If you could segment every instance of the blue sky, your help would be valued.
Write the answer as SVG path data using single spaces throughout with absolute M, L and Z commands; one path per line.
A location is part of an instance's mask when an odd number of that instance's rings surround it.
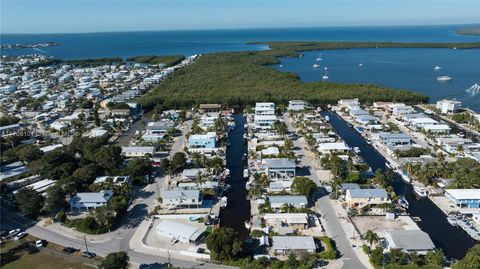
M 393 25 L 422 25 L 480 23 L 480 1 L 476 0 L 463 1 L 459 0 L 360 0 L 353 1 L 341 0 L 319 0 L 301 1 L 285 0 L 281 1 L 267 0 L 239 1 L 234 0 L 214 1 L 190 0 L 165 1 L 161 0 L 105 0 L 101 1 L 89 0 L 59 0 L 53 1 L 37 0 L 33 1 L 17 0 L 0 0 L 0 29 L 2 33 L 59 33 L 158 30 L 201 29 L 252 28 L 293 27 Z

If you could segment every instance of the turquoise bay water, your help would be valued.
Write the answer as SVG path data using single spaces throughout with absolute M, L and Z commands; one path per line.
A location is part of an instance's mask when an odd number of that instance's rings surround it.
M 368 49 L 331 50 L 321 52 L 322 61 L 315 61 L 320 52 L 307 52 L 303 58 L 281 58 L 281 64 L 274 67 L 281 71 L 297 73 L 303 81 L 320 81 L 325 74 L 324 68 L 328 67 L 328 81 L 339 82 L 364 83 L 372 83 L 385 86 L 416 91 L 429 96 L 431 103 L 443 98 L 453 98 L 463 102 L 464 106 L 476 110 L 480 110 L 480 94 L 474 95 L 464 91 L 476 83 L 480 84 L 480 49 L 461 50 L 445 49 L 434 49 L 374 48 Z M 449 75 L 453 80 L 445 82 L 437 82 L 437 76 Z M 443 69 L 437 71 L 433 70 L 436 65 L 440 65 Z M 314 63 L 320 64 L 320 68 L 313 68 Z

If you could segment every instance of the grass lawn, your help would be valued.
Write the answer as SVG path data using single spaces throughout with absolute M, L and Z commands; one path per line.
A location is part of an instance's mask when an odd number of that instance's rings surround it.
M 65 254 L 56 251 L 56 247 L 49 246 L 48 249 L 41 251 L 34 246 L 34 241 L 31 237 L 27 237 L 19 241 L 9 240 L 2 245 L 0 249 L 1 262 L 0 267 L 7 269 L 73 269 L 96 268 L 82 262 L 83 258 L 79 257 L 79 253 L 72 255 Z

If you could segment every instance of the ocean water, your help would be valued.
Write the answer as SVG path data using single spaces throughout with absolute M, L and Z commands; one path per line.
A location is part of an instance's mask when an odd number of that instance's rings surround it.
M 77 59 L 111 57 L 127 57 L 141 55 L 167 55 L 176 54 L 191 55 L 201 53 L 232 51 L 259 50 L 269 49 L 264 45 L 247 43 L 258 41 L 373 41 L 412 42 L 465 42 L 480 41 L 480 36 L 465 36 L 455 34 L 455 30 L 468 27 L 468 25 L 450 26 L 357 27 L 336 27 L 230 30 L 165 31 L 151 32 L 88 33 L 76 34 L 0 34 L 0 44 L 47 42 L 58 42 L 60 46 L 37 49 L 3 49 L 0 54 L 17 55 L 34 53 L 48 55 L 63 59 Z M 346 82 L 373 83 L 391 87 L 414 90 L 429 95 L 432 101 L 447 97 L 464 101 L 466 106 L 480 111 L 480 97 L 468 95 L 464 90 L 476 83 L 480 83 L 480 50 L 414 49 L 354 49 L 323 52 L 324 62 L 330 69 L 328 74 L 331 81 Z M 311 68 L 314 58 L 319 55 L 315 52 L 310 52 L 302 59 L 283 59 L 283 66 L 280 70 L 297 73 L 305 81 L 320 80 L 324 71 Z M 438 83 L 435 78 L 439 75 L 448 75 L 454 77 L 452 81 L 445 83 Z M 433 71 L 434 65 L 440 65 L 445 68 L 439 72 Z M 358 68 L 358 63 L 364 63 L 362 69 Z
M 480 107 L 480 94 L 473 94 L 465 91 L 476 83 L 480 85 L 480 49 L 457 50 L 449 49 L 372 48 L 366 49 L 330 50 L 321 52 L 322 61 L 315 61 L 320 52 L 306 52 L 302 58 L 281 58 L 281 64 L 275 66 L 276 70 L 297 73 L 303 82 L 320 81 L 326 73 L 329 77 L 327 81 L 357 83 L 371 83 L 401 89 L 406 89 L 419 92 L 429 96 L 431 102 L 446 98 L 455 99 L 463 102 L 464 106 L 479 111 Z M 454 80 L 443 82 L 437 81 L 437 76 L 449 75 Z M 437 65 L 443 68 L 437 71 L 433 69 Z M 321 66 L 318 68 L 312 68 L 315 63 Z

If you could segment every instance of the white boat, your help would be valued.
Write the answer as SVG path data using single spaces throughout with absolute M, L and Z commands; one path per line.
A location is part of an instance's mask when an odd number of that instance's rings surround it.
M 433 111 L 427 109 L 423 111 L 426 113 L 424 114 L 427 114 L 432 115 L 433 113 Z
M 359 148 L 360 147 L 354 147 L 353 149 L 355 153 L 360 154 L 361 152 Z
M 456 217 L 452 216 L 448 216 L 447 218 L 447 222 L 448 221 L 450 225 L 455 226 L 459 225 L 458 224 Z
M 280 68 L 284 67 L 282 66 L 284 65 L 279 65 Z
M 438 78 L 437 76 L 437 81 L 449 81 L 453 79 L 452 77 L 448 76 L 439 76 Z
M 388 162 L 386 162 L 385 165 L 387 168 L 392 169 L 392 167 L 390 163 Z
M 404 209 L 408 209 L 409 207 L 409 202 L 405 199 L 406 198 L 402 196 L 398 201 L 401 207 L 406 208 Z
M 245 226 L 247 230 L 248 228 L 248 231 L 251 227 L 251 225 L 250 221 L 246 220 L 248 221 L 245 221 Z
M 313 68 L 319 68 L 321 66 L 318 64 L 313 64 Z
M 228 198 L 225 196 L 223 196 L 220 200 L 220 207 L 225 208 L 227 207 Z
M 330 119 L 329 116 L 326 116 L 324 117 L 327 122 L 329 122 Z
M 359 67 L 363 67 L 363 63 L 359 63 L 358 65 Z
M 427 189 L 424 187 L 418 186 L 414 186 L 413 189 L 414 193 L 420 198 L 428 197 L 427 196 Z
M 320 56 L 316 58 L 316 61 L 320 61 L 323 60 L 321 56 L 321 52 L 319 55 Z
M 249 171 L 247 168 L 243 170 L 243 176 L 246 180 L 247 179 L 249 178 Z
M 439 70 L 444 69 L 442 67 L 437 65 L 437 66 L 434 67 L 434 70 Z
M 324 80 L 328 80 L 329 79 L 327 71 L 328 69 L 328 67 L 326 67 L 324 68 L 325 72 L 324 76 L 322 76 L 323 81 Z

